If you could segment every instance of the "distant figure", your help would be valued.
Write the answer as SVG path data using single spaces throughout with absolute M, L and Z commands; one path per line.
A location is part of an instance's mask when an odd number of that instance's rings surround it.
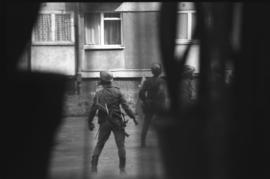
M 192 97 L 192 94 L 194 91 L 195 90 L 193 86 L 192 87 L 193 74 L 195 70 L 195 68 L 189 65 L 184 65 L 181 82 L 181 88 L 179 94 L 180 98 L 181 110 L 185 111 L 190 107 L 193 105 L 194 97 Z
M 118 150 L 119 159 L 119 163 L 120 173 L 125 173 L 126 153 L 124 144 L 125 140 L 125 136 L 129 136 L 125 131 L 125 123 L 123 115 L 121 111 L 120 104 L 129 117 L 136 121 L 134 113 L 132 112 L 119 88 L 112 85 L 113 76 L 110 72 L 106 71 L 102 71 L 100 74 L 100 87 L 96 93 L 94 97 L 94 101 L 91 107 L 89 116 L 88 121 L 88 126 L 91 131 L 94 129 L 94 125 L 92 122 L 97 111 L 98 111 L 98 122 L 100 126 L 99 129 L 98 141 L 95 147 L 92 157 L 91 166 L 92 172 L 96 173 L 97 171 L 98 160 L 104 146 L 112 131 L 114 135 Z
M 153 76 L 145 80 L 139 92 L 139 97 L 142 101 L 142 108 L 144 115 L 144 121 L 142 130 L 141 135 L 141 147 L 145 147 L 146 145 L 146 136 L 153 118 L 158 111 L 162 110 L 165 106 L 165 100 L 166 102 L 165 95 L 165 88 L 164 90 L 165 84 L 165 80 L 160 77 L 162 71 L 161 69 L 161 65 L 157 63 L 156 63 L 152 65 L 151 70 Z
M 142 103 L 141 99 L 138 97 L 137 96 L 137 100 L 135 106 L 135 110 L 136 116 L 137 114 L 139 118 L 143 118 Z M 139 91 L 138 89 L 138 94 L 139 96 L 139 92 L 142 87 L 144 82 L 145 82 L 146 78 L 147 77 L 143 76 L 139 85 L 138 86 Z

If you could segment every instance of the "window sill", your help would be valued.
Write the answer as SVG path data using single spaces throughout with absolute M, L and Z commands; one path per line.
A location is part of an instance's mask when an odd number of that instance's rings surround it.
M 70 46 L 74 45 L 74 42 L 32 42 L 32 45 L 41 46 Z
M 84 45 L 84 49 L 87 50 L 108 50 L 113 49 L 111 50 L 116 49 L 121 49 L 119 50 L 126 48 L 120 45 L 105 45 L 101 46 L 93 45 Z
M 192 44 L 199 44 L 199 40 L 191 40 L 181 39 L 177 39 L 176 42 L 177 45 L 181 45 Z
M 113 77 L 116 78 L 140 78 L 144 76 L 144 77 L 148 77 L 152 76 L 151 70 L 149 69 L 112 69 L 110 70 L 113 74 Z M 102 71 L 105 69 L 98 69 L 94 70 L 82 70 L 81 73 L 82 77 L 85 78 L 99 78 L 100 76 L 100 71 Z

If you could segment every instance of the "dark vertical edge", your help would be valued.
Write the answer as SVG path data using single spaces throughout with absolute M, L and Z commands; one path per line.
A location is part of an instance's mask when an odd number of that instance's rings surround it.
M 178 78 L 177 77 L 178 74 L 174 74 L 178 71 L 177 69 L 177 65 L 174 58 L 175 43 L 176 29 L 176 23 L 177 7 L 178 3 L 176 2 L 165 2 L 167 3 L 162 3 L 160 15 L 159 33 L 160 43 L 161 54 L 162 60 L 165 70 L 165 72 L 167 76 L 168 88 L 171 101 L 171 107 L 170 109 L 173 114 L 177 114 L 178 106 L 178 91 L 175 84 L 176 84 Z

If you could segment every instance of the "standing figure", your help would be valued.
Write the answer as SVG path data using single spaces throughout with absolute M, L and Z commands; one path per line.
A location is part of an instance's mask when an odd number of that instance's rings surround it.
M 126 156 L 125 145 L 124 146 L 125 140 L 125 136 L 129 136 L 125 131 L 125 125 L 126 121 L 124 121 L 123 115 L 121 111 L 120 104 L 129 117 L 136 121 L 134 113 L 132 112 L 119 88 L 112 85 L 113 76 L 110 72 L 106 71 L 102 71 L 100 74 L 100 82 L 101 87 L 96 93 L 94 97 L 94 101 L 91 107 L 89 116 L 88 121 L 88 126 L 91 131 L 94 129 L 94 124 L 92 122 L 97 111 L 98 115 L 99 131 L 98 140 L 93 152 L 92 157 L 91 166 L 92 172 L 97 172 L 98 159 L 106 142 L 110 135 L 111 131 L 113 132 L 118 150 L 119 159 L 119 163 L 120 173 L 125 173 Z
M 146 78 L 147 77 L 143 76 L 139 85 L 138 86 L 139 91 L 138 89 L 138 95 L 135 107 L 135 112 L 137 116 L 138 114 L 138 116 L 140 119 L 143 118 L 142 103 L 141 99 L 139 97 L 139 92 L 142 87 L 144 82 L 145 82 Z
M 145 147 L 146 145 L 146 136 L 153 118 L 158 111 L 162 110 L 165 106 L 166 97 L 165 92 L 165 80 L 160 77 L 162 71 L 161 70 L 161 65 L 157 63 L 156 63 L 152 65 L 151 70 L 153 76 L 145 80 L 139 92 L 139 98 L 141 99 L 142 103 L 142 108 L 144 115 L 144 121 L 141 134 L 141 147 Z

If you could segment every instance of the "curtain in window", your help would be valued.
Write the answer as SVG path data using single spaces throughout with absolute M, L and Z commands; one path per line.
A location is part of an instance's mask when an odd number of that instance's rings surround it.
M 177 34 L 177 39 L 188 39 L 188 14 L 186 13 L 179 13 L 178 16 L 178 23 L 177 21 L 178 25 Z
M 45 41 L 50 41 L 52 40 L 51 35 L 51 15 L 49 14 L 41 14 L 40 13 L 39 18 L 34 31 L 34 41 L 44 42 Z
M 121 44 L 121 31 L 120 20 L 105 20 L 104 23 L 104 44 L 108 45 L 111 44 Z
M 71 15 L 69 14 L 56 14 L 55 17 L 55 23 L 56 27 L 55 40 L 58 41 L 71 41 Z
M 192 28 L 191 37 L 192 37 L 195 29 L 196 21 L 196 14 L 194 13 L 192 13 Z
M 99 45 L 100 43 L 100 14 L 87 14 L 85 18 L 85 43 L 91 45 Z

